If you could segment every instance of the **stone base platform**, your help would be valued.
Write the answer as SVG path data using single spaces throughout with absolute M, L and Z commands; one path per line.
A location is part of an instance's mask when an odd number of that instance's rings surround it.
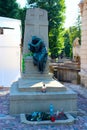
M 87 88 L 87 72 L 85 71 L 81 71 L 83 72 L 79 72 L 79 74 L 81 77 L 81 84 L 85 87 Z
M 24 113 L 28 113 L 32 112 L 37 111 L 49 112 L 49 108 L 50 104 L 53 104 L 55 113 L 58 110 L 64 109 L 64 112 L 76 113 L 77 109 L 77 97 L 76 93 L 68 89 L 56 91 L 49 91 L 51 92 L 47 91 L 46 93 L 42 93 L 41 91 L 20 91 L 19 89 L 19 85 L 18 80 L 16 83 L 15 81 L 11 87 L 10 94 L 10 114 L 17 114 Z

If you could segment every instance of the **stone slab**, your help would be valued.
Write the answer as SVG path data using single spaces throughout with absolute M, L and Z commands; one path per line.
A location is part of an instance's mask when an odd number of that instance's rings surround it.
M 70 90 L 57 92 L 48 92 L 44 93 L 40 92 L 20 92 L 18 89 L 18 82 L 17 82 L 13 83 L 13 84 L 11 88 L 10 95 L 10 114 L 17 114 L 24 113 L 28 113 L 36 111 L 41 111 L 48 112 L 49 110 L 50 103 L 51 105 L 52 103 L 54 107 L 54 111 L 55 111 L 59 110 L 64 109 L 65 112 L 69 112 L 76 113 L 77 109 L 77 94 L 74 92 Z
M 20 91 L 24 91 L 35 92 L 41 92 L 43 85 L 44 83 L 45 85 L 47 93 L 48 92 L 53 92 L 62 91 L 66 91 L 66 87 L 64 85 L 57 81 L 51 78 L 49 79 L 45 79 L 43 76 L 43 79 L 39 80 L 41 79 L 32 79 L 34 80 L 26 79 L 19 79 L 18 86 L 19 84 L 18 88 Z

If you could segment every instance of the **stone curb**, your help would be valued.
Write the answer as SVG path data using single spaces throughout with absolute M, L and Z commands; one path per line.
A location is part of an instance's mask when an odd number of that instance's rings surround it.
M 35 125 L 45 125 L 50 124 L 48 125 L 61 124 L 70 124 L 74 123 L 75 120 L 73 116 L 72 116 L 68 113 L 66 113 L 66 115 L 68 119 L 64 120 L 56 120 L 55 122 L 47 121 L 30 121 L 26 120 L 25 115 L 26 114 L 20 114 L 21 122 L 26 124 Z

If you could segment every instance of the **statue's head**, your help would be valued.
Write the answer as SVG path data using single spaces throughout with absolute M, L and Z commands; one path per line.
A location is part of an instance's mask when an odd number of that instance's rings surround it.
M 33 44 L 37 44 L 37 42 L 41 39 L 36 36 L 32 36 L 32 42 Z

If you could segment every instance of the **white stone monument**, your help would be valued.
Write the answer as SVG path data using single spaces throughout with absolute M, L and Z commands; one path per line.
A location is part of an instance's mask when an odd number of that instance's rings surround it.
M 82 33 L 81 38 L 81 47 L 80 51 L 81 57 L 81 69 L 80 73 L 81 79 L 81 84 L 85 86 L 86 88 L 87 86 L 87 0 L 81 0 L 81 3 L 80 1 L 79 6 L 81 11 L 82 21 L 82 31 L 81 35 Z
M 77 36 L 73 42 L 73 61 L 80 63 L 80 49 L 79 38 Z
M 54 108 L 54 111 L 56 111 L 63 108 L 65 110 L 63 111 L 72 112 L 76 112 L 76 97 L 77 97 L 76 93 L 72 92 L 71 90 L 67 90 L 66 87 L 57 81 L 51 78 L 53 77 L 49 74 L 49 62 L 47 59 L 47 63 L 44 72 L 42 73 L 39 72 L 36 66 L 33 65 L 33 58 L 34 57 L 30 56 L 30 52 L 28 49 L 28 42 L 30 42 L 32 37 L 33 36 L 37 36 L 43 40 L 48 51 L 48 20 L 47 11 L 44 10 L 39 8 L 32 8 L 27 10 L 26 18 L 25 23 L 25 32 L 24 39 L 23 56 L 22 56 L 24 63 L 24 70 L 22 70 L 21 74 L 21 78 L 16 82 L 12 84 L 10 94 L 10 113 L 12 114 L 23 113 L 27 113 L 37 111 L 41 111 L 48 112 L 50 104 L 53 104 Z

